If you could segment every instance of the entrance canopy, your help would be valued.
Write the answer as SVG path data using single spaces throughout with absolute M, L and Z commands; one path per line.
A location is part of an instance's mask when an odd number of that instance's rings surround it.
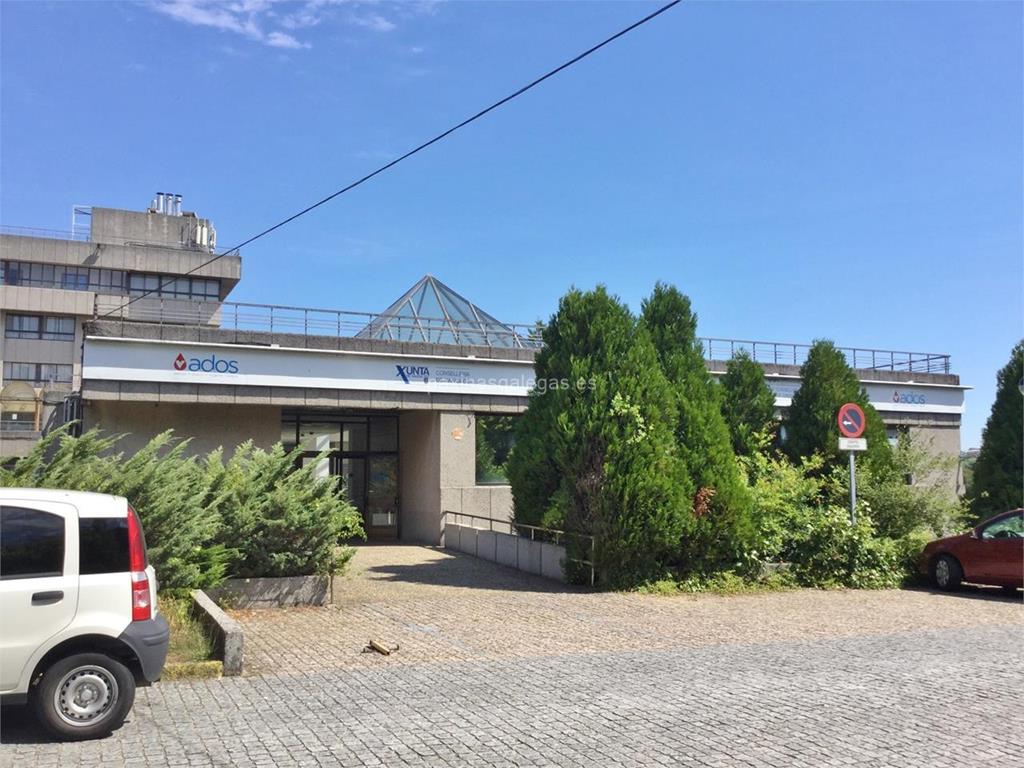
M 500 347 L 539 347 L 538 335 L 527 328 L 517 329 L 496 319 L 431 275 L 426 275 L 382 313 L 357 333 L 356 337 L 383 340 Z

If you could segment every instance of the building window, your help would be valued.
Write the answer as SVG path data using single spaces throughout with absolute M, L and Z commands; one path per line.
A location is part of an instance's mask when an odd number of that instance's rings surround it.
M 6 408 L 0 411 L 0 432 L 27 432 L 36 431 L 35 418 L 35 412 L 17 411 Z
M 40 316 L 30 315 L 7 314 L 5 324 L 5 337 L 11 339 L 38 339 L 40 336 L 40 331 L 42 318 Z
M 890 446 L 895 449 L 900 446 L 901 440 L 909 439 L 909 432 L 908 427 L 900 425 L 902 426 L 886 426 L 886 434 L 887 440 Z
M 63 273 L 61 283 L 61 287 L 65 289 L 80 290 L 87 290 L 89 286 L 89 274 L 88 269 L 70 269 L 66 268 Z
M 36 384 L 63 383 L 70 383 L 72 379 L 72 365 L 67 364 L 3 362 L 3 377 L 5 381 L 23 381 Z
M 15 285 L 19 284 L 20 278 L 19 268 L 17 262 L 0 261 L 0 284 Z
M 75 318 L 66 316 L 48 316 L 44 318 L 42 334 L 42 338 L 47 340 L 70 341 L 74 341 L 75 331 Z
M 515 441 L 514 436 L 517 417 L 513 416 L 476 415 L 476 483 L 482 485 L 508 485 L 506 469 L 508 458 Z
M 19 314 L 7 314 L 5 322 L 5 337 L 9 339 L 38 339 L 64 341 L 73 341 L 75 334 L 75 318 L 68 316 L 46 316 Z
M 160 276 L 134 273 L 129 275 L 129 293 L 132 295 L 141 295 L 159 290 L 160 284 Z
M 123 293 L 124 289 L 125 273 L 120 270 L 115 270 L 91 268 L 89 271 L 89 289 L 101 293 Z
M 208 301 L 218 301 L 220 297 L 220 282 L 216 279 L 195 278 L 145 273 L 127 273 L 123 271 L 88 267 L 72 267 L 11 261 L 1 261 L 0 266 L 0 284 L 61 288 L 71 290 L 89 290 L 102 293 L 141 295 L 154 292 L 163 297 Z

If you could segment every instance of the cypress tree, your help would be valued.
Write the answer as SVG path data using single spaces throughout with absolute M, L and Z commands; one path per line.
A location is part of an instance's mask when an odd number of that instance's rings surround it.
M 876 470 L 882 470 L 892 465 L 892 457 L 884 424 L 879 414 L 870 404 L 856 374 L 847 362 L 843 354 L 831 341 L 821 340 L 814 342 L 800 371 L 801 385 L 793 397 L 785 422 L 786 430 L 785 450 L 794 461 L 818 453 L 824 458 L 826 467 L 833 467 L 846 462 L 846 456 L 839 453 L 837 416 L 839 408 L 845 403 L 852 402 L 861 406 L 865 413 L 867 424 L 863 435 L 868 441 L 867 459 Z
M 753 455 L 759 448 L 759 436 L 770 435 L 777 425 L 775 413 L 775 396 L 765 380 L 763 367 L 751 358 L 743 349 L 727 363 L 726 370 L 720 381 L 722 389 L 721 409 L 729 430 L 734 452 L 738 455 L 747 456 Z
M 536 386 L 531 393 L 528 408 L 520 420 L 508 466 L 516 520 L 594 536 L 596 565 L 604 585 L 627 586 L 662 575 L 672 560 L 689 523 L 689 501 L 694 493 L 676 455 L 672 429 L 676 417 L 673 399 L 648 334 L 621 302 L 600 287 L 587 293 L 572 289 L 560 302 L 559 309 L 543 330 L 544 346 L 535 359 Z M 571 536 L 566 543 L 570 557 L 589 558 L 589 546 Z M 583 576 L 566 566 L 570 576 Z
M 1024 399 L 1019 389 L 1020 383 L 1024 378 L 1024 339 L 1013 348 L 1009 362 L 998 372 L 996 397 L 983 432 L 981 449 L 975 464 L 972 488 L 971 511 L 978 521 L 1000 512 L 1024 506 L 1024 433 Z
M 713 380 L 704 359 L 702 347 L 696 336 L 697 319 L 691 308 L 689 299 L 674 287 L 659 283 L 642 307 L 642 320 L 653 341 L 661 367 L 672 388 L 676 408 L 675 437 L 684 468 L 694 490 L 693 511 L 696 521 L 693 535 L 683 544 L 680 565 L 685 569 L 710 570 L 734 564 L 744 556 L 752 537 L 751 500 L 733 452 L 729 431 L 721 410 L 719 387 Z

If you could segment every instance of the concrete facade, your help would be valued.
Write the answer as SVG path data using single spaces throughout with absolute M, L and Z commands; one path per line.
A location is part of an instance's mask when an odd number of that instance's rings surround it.
M 146 318 L 158 313 L 174 315 L 195 323 L 218 323 L 220 303 L 240 279 L 241 261 L 239 256 L 224 257 L 206 266 L 212 250 L 195 239 L 213 230 L 209 222 L 192 214 L 170 215 L 152 210 L 140 212 L 93 208 L 89 238 L 85 241 L 70 233 L 42 237 L 17 234 L 0 234 L 0 329 L 0 458 L 25 454 L 45 429 L 54 427 L 64 418 L 63 400 L 81 390 L 83 322 L 120 307 L 130 298 L 129 290 L 167 283 L 173 277 L 177 282 L 118 311 L 121 316 Z M 4 400 L 3 387 L 13 381 L 29 383 L 36 391 L 36 402 L 31 425 L 18 421 L 22 411 Z M 45 333 L 52 326 L 62 333 Z M 26 322 L 38 331 L 25 331 Z
M 400 502 L 399 535 L 404 540 L 414 542 L 436 544 L 440 538 L 441 514 L 441 424 L 440 414 L 429 411 L 410 411 L 399 414 L 399 466 Z
M 88 429 L 96 427 L 109 433 L 125 435 L 119 447 L 129 453 L 139 450 L 155 435 L 172 428 L 177 436 L 190 439 L 188 450 L 190 454 L 199 455 L 224 447 L 227 456 L 241 441 L 252 440 L 257 447 L 270 448 L 281 438 L 281 407 L 271 405 L 236 405 L 228 409 L 214 405 L 165 401 L 155 402 L 144 400 L 133 402 L 96 401 L 84 410 L 83 428 Z

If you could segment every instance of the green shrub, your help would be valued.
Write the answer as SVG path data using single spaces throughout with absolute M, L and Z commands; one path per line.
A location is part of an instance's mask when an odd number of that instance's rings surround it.
M 360 518 L 349 502 L 338 492 L 335 478 L 316 478 L 317 462 L 309 462 L 301 468 L 295 469 L 296 455 L 285 452 L 279 443 L 267 452 L 247 442 L 239 446 L 220 474 L 215 469 L 220 457 L 212 458 L 214 481 L 211 485 L 222 511 L 224 525 L 221 536 L 226 545 L 240 554 L 232 566 L 232 575 L 242 577 L 275 577 L 334 572 L 351 556 L 352 550 L 337 551 L 340 542 L 362 534 Z
M 967 511 L 964 503 L 954 495 L 950 478 L 956 470 L 956 459 L 940 457 L 926 451 L 908 434 L 903 434 L 893 452 L 891 465 L 880 467 L 869 462 L 857 462 L 857 504 L 869 514 L 879 536 L 897 539 L 923 527 L 940 534 L 961 528 Z M 837 467 L 832 471 L 827 484 L 829 499 L 837 506 L 848 504 L 849 472 L 847 467 Z
M 351 549 L 336 550 L 341 542 L 363 534 L 359 516 L 332 479 L 314 479 L 312 465 L 296 470 L 297 454 L 286 454 L 280 444 L 266 452 L 245 442 L 225 465 L 221 449 L 202 457 L 186 456 L 188 441 L 175 442 L 170 431 L 160 434 L 131 456 L 116 451 L 121 436 L 105 436 L 93 429 L 76 438 L 58 430 L 43 438 L 27 456 L 17 460 L 10 469 L 0 469 L 0 486 L 50 488 L 108 493 L 127 497 L 140 516 L 146 535 L 149 558 L 157 572 L 161 588 L 172 593 L 217 585 L 227 576 L 280 576 L 329 572 L 351 557 Z
M 778 424 L 775 414 L 775 396 L 765 379 L 763 367 L 751 358 L 744 349 L 727 362 L 725 373 L 721 377 L 721 410 L 729 429 L 734 451 L 738 456 L 749 456 L 762 449 L 766 441 L 773 440 Z
M 891 540 L 875 537 L 872 523 L 866 515 L 859 516 L 855 525 L 848 521 L 849 510 L 835 507 L 826 507 L 808 521 L 803 529 L 796 533 L 783 556 L 792 563 L 793 575 L 801 585 L 827 588 L 846 587 L 875 589 L 896 587 L 903 581 L 903 575 L 896 546 Z
M 104 436 L 97 430 L 91 430 L 76 438 L 59 429 L 42 439 L 28 455 L 16 461 L 10 470 L 0 470 L 0 485 L 8 487 L 33 487 L 90 491 L 125 496 L 137 511 L 145 529 L 150 561 L 157 570 L 161 588 L 202 588 L 215 585 L 223 580 L 233 553 L 218 540 L 222 520 L 217 505 L 208 503 L 202 469 L 196 459 L 183 455 L 188 442 L 173 443 L 170 431 L 158 435 L 132 457 L 115 451 L 121 436 Z
M 722 413 L 721 392 L 708 370 L 697 334 L 697 320 L 689 299 L 674 287 L 659 283 L 642 307 L 641 321 L 652 339 L 661 366 L 675 399 L 676 419 L 674 426 L 677 452 L 694 489 L 692 499 L 693 521 L 690 532 L 681 543 L 676 565 L 684 571 L 708 572 L 742 566 L 753 543 L 753 527 L 751 519 L 751 499 L 736 460 L 727 423 Z
M 734 571 L 726 570 L 707 575 L 691 574 L 681 579 L 666 578 L 644 584 L 637 588 L 639 593 L 669 596 L 675 595 L 709 593 L 720 595 L 731 595 L 779 591 L 795 588 L 797 584 L 791 573 L 784 571 L 757 577 L 740 574 Z
M 690 502 L 695 492 L 678 459 L 673 432 L 676 421 L 674 400 L 649 336 L 625 305 L 601 287 L 589 292 L 569 291 L 543 332 L 545 346 L 538 353 L 534 365 L 538 385 L 531 393 L 528 411 L 520 418 L 508 467 L 516 520 L 594 536 L 597 569 L 605 586 L 630 586 L 665 572 L 691 523 Z M 571 536 L 566 543 L 569 556 L 588 560 L 585 541 Z
M 923 579 L 918 571 L 918 561 L 924 547 L 935 538 L 935 534 L 931 529 L 921 528 L 909 532 L 894 541 L 897 561 L 902 571 L 905 584 L 919 583 Z
M 769 455 L 758 451 L 740 460 L 749 477 L 753 506 L 752 516 L 755 528 L 755 545 L 750 554 L 756 559 L 771 562 L 784 560 L 793 549 L 794 539 L 810 528 L 821 511 L 824 482 L 818 475 L 823 463 L 820 457 L 814 456 L 795 464 L 780 455 Z

